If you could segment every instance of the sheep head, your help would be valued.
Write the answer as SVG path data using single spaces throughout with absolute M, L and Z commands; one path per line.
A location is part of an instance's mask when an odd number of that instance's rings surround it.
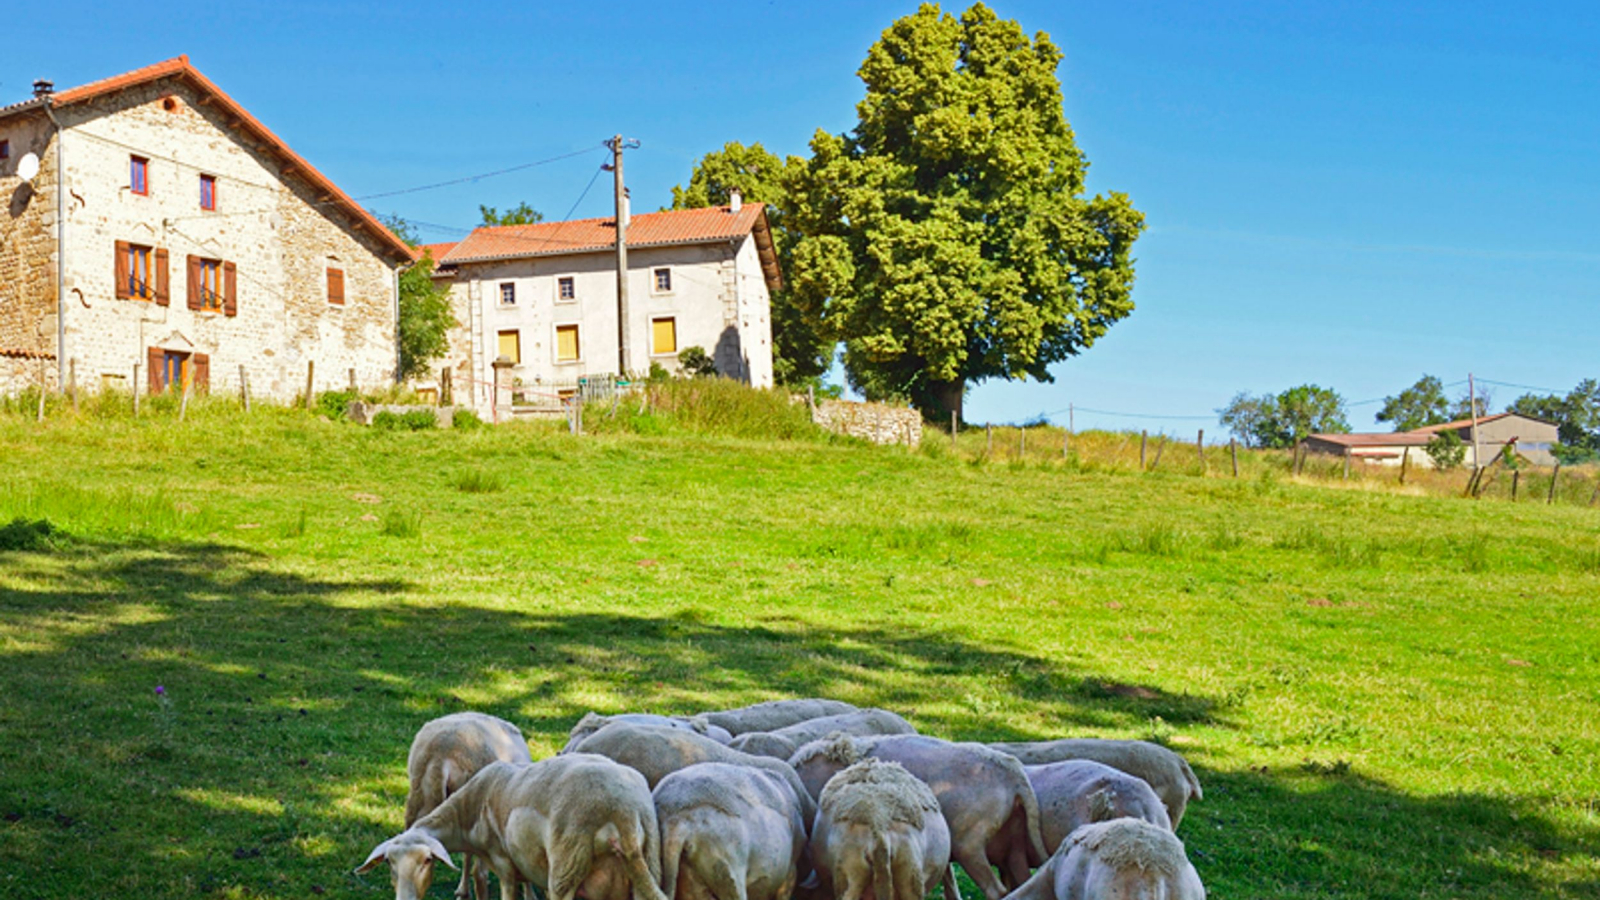
M 396 900 L 422 900 L 432 883 L 435 862 L 442 862 L 451 869 L 456 869 L 445 847 L 431 835 L 416 831 L 407 831 L 378 845 L 363 864 L 354 871 L 358 874 L 368 872 L 384 862 L 389 864 Z

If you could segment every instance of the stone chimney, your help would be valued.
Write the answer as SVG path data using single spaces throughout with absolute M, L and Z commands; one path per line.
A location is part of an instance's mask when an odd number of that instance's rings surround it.
M 743 202 L 742 193 L 738 188 L 731 188 L 729 194 L 729 213 L 736 214 L 741 211 Z
M 42 98 L 50 96 L 54 93 L 53 81 L 40 79 L 33 82 L 33 96 L 36 98 Z

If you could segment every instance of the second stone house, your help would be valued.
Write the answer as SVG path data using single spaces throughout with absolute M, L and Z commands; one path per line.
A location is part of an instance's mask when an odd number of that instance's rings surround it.
M 620 363 L 614 218 L 478 228 L 460 243 L 427 245 L 437 264 L 435 279 L 448 285 L 457 322 L 447 358 L 438 364 L 452 372 L 453 399 L 487 412 L 493 406 L 494 359 L 504 357 L 511 362 L 509 378 L 521 404 L 552 407 L 588 382 L 624 373 L 643 375 L 655 364 L 675 373 L 683 350 L 699 346 L 713 359 L 720 374 L 763 388 L 773 384 L 770 296 L 782 285 L 764 205 L 735 203 L 728 206 L 633 215 L 628 221 L 629 359 Z
M 189 63 L 185 56 L 59 93 L 40 81 L 32 99 L 0 108 L 0 192 L 10 204 L 0 215 L 0 394 L 40 383 L 53 388 L 72 377 L 81 391 L 105 386 L 156 392 L 184 386 L 234 390 L 246 372 L 254 394 L 288 400 L 302 390 L 313 366 L 317 391 L 348 386 L 379 388 L 393 383 L 397 365 L 397 273 L 413 259 L 405 244 Z

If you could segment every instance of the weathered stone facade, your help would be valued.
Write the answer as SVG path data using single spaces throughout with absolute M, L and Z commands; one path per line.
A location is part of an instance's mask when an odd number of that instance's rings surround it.
M 237 390 L 241 367 L 248 371 L 252 395 L 287 399 L 304 389 L 308 364 L 314 362 L 318 390 L 347 387 L 353 370 L 359 386 L 374 388 L 392 384 L 396 367 L 397 267 L 409 261 L 404 249 L 382 235 L 347 198 L 332 196 L 324 180 L 268 134 L 203 79 L 178 72 L 56 106 L 55 114 L 63 129 L 66 177 L 64 361 L 74 360 L 80 389 L 131 384 L 137 366 L 140 391 L 149 389 L 152 351 L 205 360 L 211 390 Z M 0 348 L 55 350 L 54 132 L 43 110 L 36 107 L 8 116 L 0 109 L 0 140 L 45 145 L 39 156 L 46 164 L 27 203 L 12 202 L 11 215 L 0 221 L 0 282 L 13 282 L 0 292 Z M 166 300 L 118 297 L 119 242 L 153 248 L 155 285 L 166 284 Z M 190 302 L 190 258 L 220 261 L 233 285 L 223 309 Z M 130 171 L 133 156 L 145 159 L 145 192 L 134 191 Z M 330 302 L 330 268 L 342 271 L 343 303 Z M 211 178 L 215 209 L 201 208 L 201 176 Z

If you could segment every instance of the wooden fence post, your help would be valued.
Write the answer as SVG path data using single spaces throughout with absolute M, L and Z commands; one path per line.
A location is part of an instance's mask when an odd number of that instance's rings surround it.
M 305 403 L 305 408 L 308 410 L 312 409 L 313 403 L 314 381 L 314 360 L 310 360 L 308 364 L 305 393 L 304 397 Z
M 1159 466 L 1167 439 L 1163 433 L 1157 446 L 1156 453 L 1150 468 L 1153 470 Z
M 1237 442 L 1236 438 L 1230 438 L 1230 454 L 1232 466 L 1232 475 L 1235 479 L 1239 477 L 1239 473 L 1237 449 Z
M 245 365 L 241 363 L 239 366 L 240 384 L 240 393 L 243 410 L 248 413 L 251 407 L 249 391 L 248 373 Z
M 1402 486 L 1406 483 L 1409 461 L 1409 447 L 1405 447 L 1403 451 L 1402 461 L 1399 482 Z
M 992 424 L 985 424 L 986 438 L 986 447 L 985 456 L 990 455 L 992 452 L 993 439 L 992 428 Z
M 1512 493 L 1511 497 L 1513 503 L 1517 501 L 1519 488 L 1521 469 L 1513 470 L 1512 485 Z
M 1558 480 L 1561 469 L 1561 461 L 1557 460 L 1552 476 L 1547 497 L 1547 505 L 1552 504 L 1556 490 Z
M 140 393 L 140 364 L 136 363 L 133 366 L 133 380 L 132 384 L 133 394 L 133 414 L 136 419 L 139 415 Z
M 958 414 L 955 410 L 951 410 L 950 415 L 951 424 L 950 426 L 951 446 L 953 450 L 957 445 L 957 438 L 959 430 L 959 418 Z
M 1296 442 L 1294 449 L 1293 474 L 1297 476 L 1301 473 L 1304 461 L 1305 454 L 1303 444 L 1303 442 Z
M 46 383 L 47 375 L 45 363 L 45 358 L 41 356 L 39 362 L 39 387 L 40 391 L 37 409 L 36 421 L 42 422 L 44 418 L 45 408 Z
M 72 402 L 73 410 L 75 414 L 79 412 L 79 399 L 76 378 L 76 358 L 74 357 L 69 359 L 68 374 L 68 388 Z
M 1343 460 L 1343 480 L 1348 480 L 1350 475 L 1351 465 L 1351 447 L 1344 447 Z
M 440 405 L 445 406 L 453 405 L 453 396 L 452 371 L 450 367 L 446 366 L 441 368 L 440 377 L 440 388 L 439 395 Z
M 1206 462 L 1203 443 L 1204 433 L 1204 429 L 1199 429 L 1197 435 L 1197 458 L 1203 475 L 1206 471 Z
M 1141 473 L 1146 470 L 1146 463 L 1147 431 L 1143 430 L 1141 432 L 1139 458 L 1139 465 Z
M 349 390 L 353 393 L 357 391 L 357 386 L 356 369 L 352 367 L 348 369 L 349 383 Z

